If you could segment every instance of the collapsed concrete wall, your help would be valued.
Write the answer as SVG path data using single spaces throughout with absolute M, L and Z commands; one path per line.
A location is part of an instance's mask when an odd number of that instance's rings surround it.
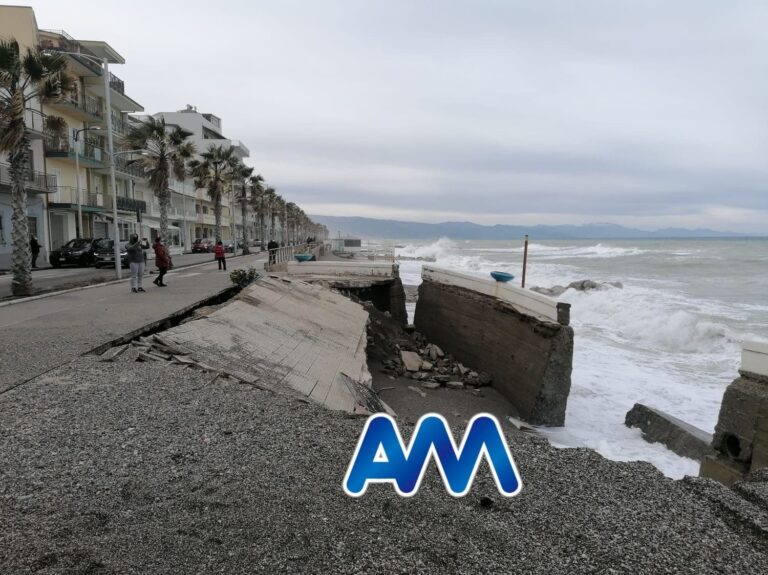
M 768 466 L 768 344 L 752 342 L 743 343 L 741 368 L 739 372 L 740 376 L 727 387 L 723 399 L 712 445 L 717 455 L 705 459 L 701 468 L 700 475 L 712 478 L 729 485 L 744 478 L 749 473 Z
M 675 417 L 660 410 L 636 403 L 630 411 L 626 413 L 625 422 L 626 426 L 640 429 L 645 440 L 652 443 L 661 443 L 678 455 L 700 461 L 706 456 L 712 454 L 712 435 Z
M 557 322 L 558 310 L 556 302 L 548 298 L 509 286 L 500 288 L 493 282 L 425 266 L 415 314 L 416 330 L 464 363 L 478 367 L 492 376 L 494 385 L 513 405 L 527 422 L 537 425 L 560 426 L 564 424 L 567 400 L 570 389 L 573 351 L 573 329 Z

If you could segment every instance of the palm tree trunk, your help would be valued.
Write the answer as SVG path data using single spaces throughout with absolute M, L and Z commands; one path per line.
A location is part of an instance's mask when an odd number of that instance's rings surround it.
M 247 203 L 244 197 L 240 202 L 241 206 L 242 228 L 242 254 L 245 255 L 250 253 L 249 247 L 248 236 L 247 224 L 246 220 L 247 212 Z
M 163 189 L 158 191 L 157 194 L 159 199 L 160 209 L 160 237 L 167 243 L 169 242 L 168 227 L 168 219 L 169 193 L 167 187 L 167 182 L 165 182 Z
M 214 203 L 215 229 L 215 240 L 217 243 L 222 240 L 222 228 L 221 224 L 222 210 L 222 200 L 220 192 L 217 190 L 211 190 L 211 196 L 213 197 Z
M 276 215 L 274 211 L 275 210 L 272 210 L 270 215 L 271 219 L 270 234 L 270 240 L 274 240 L 275 238 L 275 225 Z
M 31 257 L 30 240 L 27 213 L 27 194 L 24 182 L 25 171 L 28 166 L 28 152 L 29 142 L 26 134 L 22 139 L 20 147 L 14 152 L 10 154 L 10 173 L 12 184 L 11 196 L 12 210 L 12 244 L 13 248 L 12 259 L 12 294 L 16 296 L 24 296 L 32 294 Z
M 265 247 L 265 221 L 263 209 L 259 213 L 259 225 L 260 243 L 261 251 L 264 251 Z

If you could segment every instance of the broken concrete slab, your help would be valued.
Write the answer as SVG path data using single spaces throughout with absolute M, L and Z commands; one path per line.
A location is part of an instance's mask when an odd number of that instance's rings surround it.
M 422 360 L 418 353 L 409 351 L 401 351 L 401 358 L 404 365 L 407 371 L 412 372 L 416 372 L 420 371 L 422 364 Z
M 265 379 L 279 378 L 282 385 L 332 409 L 352 412 L 361 403 L 361 394 L 346 382 L 347 377 L 369 388 L 371 377 L 367 367 L 366 353 L 368 312 L 360 305 L 321 286 L 299 281 L 285 282 L 271 278 L 263 278 L 247 288 L 233 301 L 199 320 L 174 327 L 162 333 L 163 342 L 189 351 L 202 362 L 201 367 L 220 372 L 231 372 L 234 366 L 241 372 Z
M 441 386 L 438 382 L 434 381 L 425 381 L 421 383 L 421 387 L 425 388 L 426 389 L 435 390 L 440 388 Z
M 701 461 L 708 455 L 714 454 L 711 446 L 712 436 L 704 431 L 660 410 L 636 403 L 626 415 L 625 420 L 625 426 L 641 429 L 644 440 L 654 443 L 661 443 L 678 455 Z
M 462 389 L 465 387 L 464 386 L 463 382 L 459 381 L 449 381 L 446 383 L 446 387 L 456 389 Z

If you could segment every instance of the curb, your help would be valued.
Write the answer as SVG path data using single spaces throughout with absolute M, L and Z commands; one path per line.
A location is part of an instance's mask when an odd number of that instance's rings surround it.
M 14 299 L 0 303 L 0 308 L 18 304 L 25 303 L 41 299 L 89 289 L 106 286 L 113 285 L 124 282 L 129 281 L 131 277 L 126 277 L 118 280 L 113 280 L 106 282 L 98 283 L 62 290 L 27 297 L 18 299 Z M 175 270 L 183 270 L 198 267 L 217 262 L 213 261 L 204 262 L 186 265 L 172 268 Z M 228 259 L 233 259 L 243 257 L 243 255 L 239 255 Z M 247 254 L 248 257 L 255 254 Z

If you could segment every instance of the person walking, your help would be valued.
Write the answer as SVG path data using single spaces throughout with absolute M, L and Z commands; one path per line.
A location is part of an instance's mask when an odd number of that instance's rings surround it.
M 29 243 L 31 251 L 32 257 L 32 268 L 37 268 L 36 262 L 39 255 L 40 249 L 41 247 L 35 235 L 32 235 L 30 239 L 30 243 Z
M 171 265 L 171 259 L 166 246 L 162 244 L 162 239 L 159 235 L 155 240 L 153 248 L 155 253 L 155 264 L 159 271 L 159 276 L 152 282 L 159 287 L 167 287 L 163 280 L 164 277 Z
M 226 256 L 225 249 L 221 240 L 219 240 L 214 248 L 214 254 L 215 258 L 218 263 L 218 269 L 226 271 Z
M 133 293 L 140 292 L 145 292 L 142 285 L 146 258 L 144 250 L 150 248 L 146 240 L 140 241 L 137 234 L 131 234 L 129 241 L 126 246 L 127 258 L 130 266 L 131 274 L 131 290 Z
M 268 252 L 269 264 L 276 264 L 276 254 L 275 250 L 279 247 L 276 241 L 270 239 L 267 246 Z

